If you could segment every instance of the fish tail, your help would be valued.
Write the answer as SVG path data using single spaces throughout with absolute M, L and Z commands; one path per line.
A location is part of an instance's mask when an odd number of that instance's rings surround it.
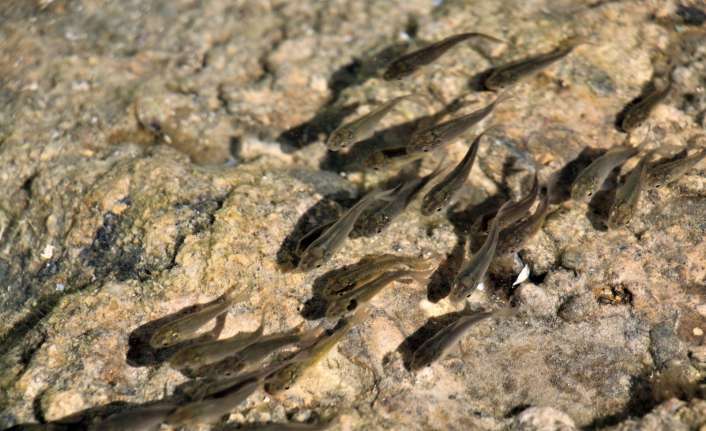
M 597 45 L 589 36 L 580 34 L 577 34 L 569 36 L 560 43 L 560 48 L 573 49 L 580 45 L 584 45 L 584 44 L 596 46 Z
M 394 200 L 394 196 L 397 191 L 401 188 L 403 184 L 400 184 L 392 188 L 385 190 L 381 190 L 374 192 L 372 192 L 370 196 L 370 200 L 381 200 L 386 202 L 390 202 Z
M 490 35 L 478 32 L 470 32 L 464 34 L 465 38 L 464 39 L 476 38 L 480 38 L 504 44 L 508 43 L 506 40 Z

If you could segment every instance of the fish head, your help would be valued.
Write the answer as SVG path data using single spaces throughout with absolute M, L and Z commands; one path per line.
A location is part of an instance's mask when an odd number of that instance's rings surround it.
M 409 365 L 410 370 L 415 371 L 421 370 L 426 367 L 430 367 L 433 362 L 435 358 L 435 353 L 433 349 L 429 348 L 418 348 L 414 353 L 411 361 Z
M 449 295 L 449 300 L 454 303 L 458 303 L 464 300 L 469 297 L 481 282 L 479 275 L 474 272 L 457 280 Z
M 333 318 L 339 317 L 343 315 L 347 312 L 354 311 L 357 307 L 357 302 L 354 298 L 349 300 L 335 301 L 329 304 L 329 306 L 326 311 L 326 317 Z
M 319 268 L 323 265 L 325 258 L 325 254 L 323 249 L 317 247 L 312 249 L 307 249 L 302 255 L 299 262 L 298 269 L 302 271 L 309 271 L 315 268 Z
M 506 85 L 502 84 L 505 82 L 508 82 L 512 80 L 512 77 L 506 76 L 502 73 L 491 73 L 483 82 L 483 86 L 488 90 L 497 92 L 506 88 Z
M 450 192 L 443 190 L 441 190 L 436 193 L 431 194 L 427 194 L 424 198 L 422 203 L 421 210 L 423 215 L 428 216 L 434 213 L 441 212 L 448 204 L 451 198 Z
M 390 64 L 385 71 L 383 75 L 383 79 L 387 81 L 397 80 L 403 78 L 411 73 L 411 69 L 408 64 L 402 61 L 395 61 Z
M 654 175 L 649 177 L 648 186 L 653 189 L 658 189 L 662 188 L 668 184 L 671 180 L 670 175 Z
M 626 204 L 618 204 L 613 207 L 610 212 L 608 220 L 608 225 L 611 229 L 615 229 L 626 225 L 631 221 L 632 215 L 631 206 Z
M 441 145 L 441 141 L 438 133 L 432 130 L 429 130 L 413 136 L 412 141 L 409 147 L 410 151 L 407 153 L 422 152 L 427 153 L 437 146 Z
M 297 363 L 293 363 L 279 370 L 267 378 L 264 387 L 265 391 L 270 394 L 275 394 L 285 390 L 288 390 L 300 375 L 302 370 L 300 365 Z
M 596 177 L 592 175 L 585 176 L 579 176 L 576 180 L 572 186 L 571 193 L 572 199 L 582 202 L 586 202 L 591 200 L 595 192 L 599 186 L 598 181 Z
M 329 150 L 336 151 L 343 149 L 351 145 L 354 138 L 354 132 L 348 128 L 342 128 L 334 131 L 329 137 L 326 143 L 326 145 Z
M 371 168 L 375 170 L 381 170 L 384 165 L 386 161 L 386 158 L 382 151 L 376 151 L 368 155 L 363 158 L 361 164 L 366 168 Z
M 178 332 L 169 328 L 165 328 L 154 333 L 150 340 L 150 346 L 155 349 L 162 348 L 172 345 L 179 341 L 179 336 Z

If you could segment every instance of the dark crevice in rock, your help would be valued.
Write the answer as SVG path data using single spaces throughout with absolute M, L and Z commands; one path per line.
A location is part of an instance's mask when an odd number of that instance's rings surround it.
M 63 296 L 63 293 L 55 292 L 39 298 L 35 306 L 21 319 L 10 328 L 0 340 L 0 357 L 6 354 L 21 342 L 25 341 L 27 336 L 55 307 Z
M 648 413 L 658 404 L 652 396 L 651 384 L 648 376 L 645 374 L 631 377 L 630 397 L 626 406 L 619 412 L 597 418 L 583 429 L 587 430 L 596 430 L 616 425 L 630 418 L 645 416 Z

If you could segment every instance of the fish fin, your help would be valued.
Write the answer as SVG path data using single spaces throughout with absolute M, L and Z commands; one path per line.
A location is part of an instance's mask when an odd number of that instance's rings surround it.
M 378 192 L 372 192 L 376 194 L 371 198 L 374 200 L 380 200 L 386 202 L 390 202 L 394 201 L 396 193 L 403 187 L 403 183 L 390 189 L 377 191 Z
M 586 45 L 597 46 L 597 43 L 588 36 L 586 35 L 576 34 L 570 36 L 566 38 L 559 44 L 559 48 L 568 48 L 573 49 L 580 45 Z
M 424 284 L 428 282 L 429 277 L 433 274 L 433 269 L 426 269 L 428 270 L 416 271 L 410 271 L 407 277 L 409 277 L 420 284 Z

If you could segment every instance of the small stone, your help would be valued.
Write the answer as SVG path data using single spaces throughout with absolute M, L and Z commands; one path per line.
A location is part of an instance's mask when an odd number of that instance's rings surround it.
M 515 429 L 526 431 L 568 431 L 576 429 L 575 423 L 568 415 L 558 410 L 551 407 L 530 407 L 525 410 L 516 417 L 515 424 Z
M 694 327 L 696 328 L 693 328 L 692 333 L 696 336 L 702 336 L 704 333 L 702 329 L 698 327 Z

